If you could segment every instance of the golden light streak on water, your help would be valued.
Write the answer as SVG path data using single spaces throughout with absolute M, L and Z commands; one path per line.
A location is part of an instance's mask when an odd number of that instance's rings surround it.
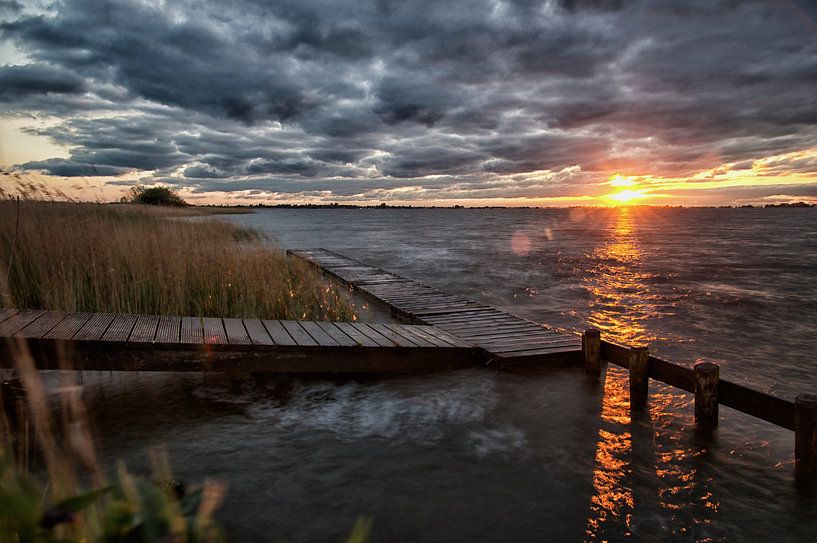
M 631 434 L 627 429 L 631 421 L 629 414 L 629 393 L 623 379 L 606 379 L 601 413 L 602 426 L 599 430 L 593 474 L 594 495 L 591 497 L 590 510 L 586 526 L 585 539 L 589 541 L 604 540 L 605 524 L 611 521 L 617 530 L 622 519 L 626 527 L 625 534 L 630 535 L 630 525 L 634 508 L 633 493 L 626 480 L 631 471 L 629 460 L 632 445 Z
M 618 369 L 608 369 L 605 381 L 593 476 L 594 493 L 591 500 L 585 535 L 587 540 L 604 540 L 608 533 L 623 533 L 628 536 L 639 536 L 633 529 L 639 521 L 651 515 L 647 510 L 651 507 L 666 510 L 674 525 L 669 528 L 677 535 L 688 535 L 695 528 L 682 508 L 687 507 L 690 495 L 696 496 L 699 505 L 717 513 L 720 505 L 689 460 L 701 453 L 700 449 L 680 447 L 659 439 L 662 429 L 673 420 L 669 413 L 677 412 L 677 402 L 684 401 L 679 394 L 669 391 L 656 392 L 654 381 L 647 418 L 634 423 L 630 414 L 628 373 Z M 643 268 L 644 255 L 639 244 L 636 217 L 637 210 L 621 208 L 610 225 L 607 242 L 589 254 L 590 265 L 583 284 L 592 295 L 590 323 L 601 330 L 603 336 L 626 345 L 648 345 L 656 336 L 644 325 L 654 308 L 648 282 L 650 275 Z M 633 475 L 636 470 L 642 478 L 651 471 L 656 481 L 645 486 L 657 485 L 659 492 L 639 499 L 639 479 Z
M 592 294 L 591 313 L 588 320 L 591 325 L 600 329 L 605 337 L 612 337 L 617 341 L 629 345 L 643 345 L 654 339 L 645 328 L 643 322 L 648 318 L 650 307 L 647 301 L 652 297 L 644 280 L 649 276 L 641 269 L 642 253 L 638 243 L 633 214 L 637 212 L 629 208 L 622 208 L 617 211 L 617 216 L 610 229 L 607 243 L 595 249 L 590 256 L 591 266 L 583 276 L 584 287 Z

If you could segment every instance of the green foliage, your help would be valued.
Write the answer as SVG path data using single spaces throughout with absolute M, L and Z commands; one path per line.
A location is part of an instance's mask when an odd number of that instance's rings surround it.
M 130 203 L 150 205 L 159 205 L 175 207 L 180 207 L 188 204 L 180 197 L 176 191 L 168 187 L 161 186 L 151 187 L 146 187 L 140 185 L 130 188 Z
M 80 492 L 59 501 L 49 501 L 49 489 L 8 459 L 11 455 L 0 453 L 0 541 L 51 543 L 77 541 L 108 543 L 147 542 L 159 541 L 220 543 L 225 540 L 222 532 L 214 522 L 211 515 L 221 497 L 222 489 L 212 482 L 180 497 L 177 486 L 158 484 L 150 480 L 133 476 L 121 465 L 116 481 L 112 485 L 86 492 Z

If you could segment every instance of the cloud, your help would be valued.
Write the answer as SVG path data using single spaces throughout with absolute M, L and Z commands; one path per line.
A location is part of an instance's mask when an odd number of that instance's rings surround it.
M 812 99 L 817 71 L 817 26 L 812 2 L 675 0 L 657 3 L 638 0 L 477 1 L 467 4 L 414 0 L 345 3 L 332 0 L 239 1 L 227 3 L 193 0 L 157 4 L 129 1 L 65 0 L 46 8 L 9 1 L 0 4 L 0 36 L 25 55 L 28 64 L 0 66 L 0 110 L 5 115 L 49 117 L 57 124 L 31 130 L 69 148 L 69 158 L 31 161 L 17 167 L 62 176 L 108 176 L 137 171 L 202 193 L 210 190 L 371 197 L 396 194 L 424 197 L 567 196 L 583 195 L 621 168 L 627 174 L 681 177 L 729 163 L 747 162 L 817 148 L 817 103 Z M 813 172 L 813 159 L 766 166 L 770 172 Z M 556 183 L 560 171 L 581 171 Z
M 26 65 L 24 66 L 6 66 L 0 67 L 0 100 L 5 101 L 17 100 L 28 95 L 37 94 L 76 94 L 84 92 L 85 86 L 83 79 L 72 73 L 60 69 L 41 65 Z

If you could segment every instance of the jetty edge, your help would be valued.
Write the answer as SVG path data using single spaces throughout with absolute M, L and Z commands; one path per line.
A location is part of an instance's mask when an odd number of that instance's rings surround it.
M 323 374 L 417 373 L 469 367 L 481 363 L 479 349 L 444 331 L 428 326 L 340 322 L 216 318 L 98 313 L 66 313 L 57 311 L 0 309 L 0 368 L 14 368 L 14 359 L 24 353 L 30 354 L 38 369 L 57 369 L 123 371 L 173 371 Z

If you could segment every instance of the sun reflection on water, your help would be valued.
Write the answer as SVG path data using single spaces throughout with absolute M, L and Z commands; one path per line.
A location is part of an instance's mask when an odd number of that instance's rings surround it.
M 625 369 L 607 368 L 593 475 L 594 492 L 590 503 L 585 536 L 589 541 L 605 540 L 613 534 L 637 537 L 645 535 L 644 529 L 655 518 L 668 516 L 656 514 L 661 510 L 669 513 L 671 524 L 651 528 L 678 535 L 700 534 L 720 507 L 718 501 L 711 491 L 709 481 L 698 473 L 696 458 L 702 454 L 701 448 L 684 446 L 671 436 L 669 426 L 679 424 L 675 413 L 679 402 L 687 402 L 678 393 L 664 389 L 652 391 L 648 412 L 634 421 L 630 411 L 628 374 Z M 590 264 L 584 268 L 583 284 L 591 296 L 589 323 L 602 330 L 603 336 L 627 345 L 647 345 L 656 339 L 656 333 L 647 326 L 648 319 L 656 314 L 655 299 L 649 288 L 650 275 L 644 267 L 645 256 L 639 244 L 635 209 L 620 208 L 610 225 L 606 242 L 589 254 Z M 703 508 L 707 515 L 699 514 Z
M 634 210 L 627 208 L 617 209 L 617 217 L 610 227 L 608 242 L 604 245 L 595 249 L 591 256 L 591 265 L 584 276 L 584 286 L 592 296 L 589 323 L 602 330 L 603 335 L 629 345 L 646 344 L 655 339 L 647 330 L 644 323 L 653 308 L 650 302 L 652 297 L 646 284 L 649 274 L 642 270 L 643 255 L 639 244 L 635 227 Z

